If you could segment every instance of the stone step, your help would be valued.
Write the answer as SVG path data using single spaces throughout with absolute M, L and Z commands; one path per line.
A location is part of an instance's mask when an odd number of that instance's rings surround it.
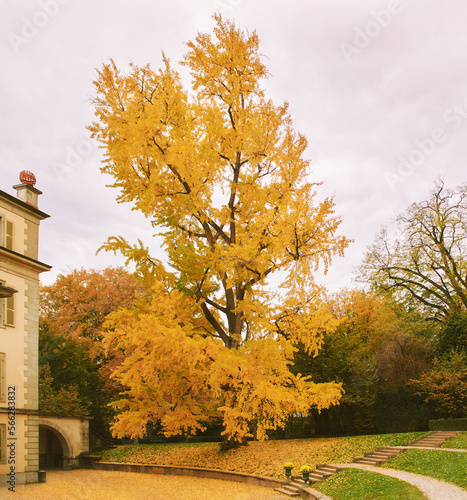
M 382 462 L 380 463 L 383 463 L 389 460 L 395 456 L 396 455 L 385 455 L 383 456 L 378 454 L 375 454 L 371 455 L 365 456 L 365 458 L 369 458 L 374 460 L 378 460 Z
M 315 482 L 320 481 L 324 479 L 328 476 L 325 476 L 315 471 L 314 471 L 310 473 L 309 478 L 310 482 Z M 329 476 L 332 475 L 333 474 L 329 474 Z
M 320 465 L 317 465 L 316 470 L 321 472 L 321 471 L 333 474 L 337 473 L 340 469 L 341 468 L 331 465 L 324 464 Z
M 374 460 L 372 461 L 377 461 L 379 465 L 380 464 L 386 462 L 388 459 L 386 457 L 382 457 L 371 454 L 363 457 L 365 459 Z
M 299 497 L 300 495 L 300 493 L 292 493 L 289 491 L 285 490 L 282 488 L 274 488 L 274 491 L 277 491 L 277 493 L 282 493 L 282 495 L 287 495 L 290 497 Z
M 321 476 L 322 479 L 332 476 L 336 472 L 332 471 L 326 471 L 321 469 L 317 469 L 311 472 L 310 475 L 312 474 L 316 475 Z
M 426 436 L 419 439 L 414 440 L 417 441 L 446 441 L 447 438 L 448 440 L 448 436 Z
M 423 437 L 417 440 L 418 441 L 443 441 L 447 440 L 448 437 L 446 436 L 426 436 L 428 437 Z
M 375 450 L 377 452 L 385 452 L 393 454 L 399 454 L 406 450 L 401 448 L 391 447 L 376 447 Z
M 278 488 L 274 488 L 274 491 L 278 491 L 276 492 L 281 493 L 284 495 L 288 495 L 290 497 L 296 497 L 300 496 L 300 489 L 295 487 L 296 486 L 291 486 L 284 484 Z
M 422 441 L 418 441 L 410 443 L 409 446 L 418 445 L 434 446 L 438 446 L 444 443 L 446 441 L 444 440 L 431 441 L 427 440 L 420 440 Z
M 419 440 L 446 440 L 446 439 L 451 436 L 448 436 L 431 435 L 427 436 L 424 436 L 418 439 Z
M 319 476 L 315 477 L 311 477 L 313 476 L 313 472 L 311 472 L 309 478 L 309 483 L 306 483 L 302 480 L 304 479 L 295 479 L 293 483 L 298 485 L 298 486 L 302 488 L 304 487 L 308 487 L 309 485 L 322 480 L 323 478 Z
M 438 448 L 439 446 L 438 444 L 436 445 L 428 443 L 413 443 L 415 444 L 411 444 L 410 447 L 419 447 L 424 448 L 422 447 L 431 448 Z
M 305 486 L 306 485 L 302 478 L 298 478 L 298 477 L 293 480 L 292 485 L 297 485 L 301 487 Z
M 371 465 L 377 466 L 384 462 L 384 461 L 376 459 L 372 459 L 367 457 L 357 457 L 353 459 L 353 462 L 356 463 Z
M 385 461 L 388 460 L 393 457 L 397 455 L 395 454 L 391 453 L 379 452 L 375 452 L 377 451 L 373 452 L 365 452 L 364 455 L 366 457 L 371 457 L 376 459 L 380 459 Z
M 439 446 L 437 445 L 430 444 L 424 443 L 416 443 L 409 446 L 417 448 L 436 448 Z
M 437 437 L 433 438 L 422 438 L 418 440 L 414 440 L 409 442 L 410 443 L 425 442 L 442 443 L 446 441 L 446 439 L 444 438 L 440 438 Z
M 409 446 L 423 445 L 426 446 L 438 446 L 444 443 L 447 440 L 430 440 L 426 439 L 428 440 L 423 440 L 411 441 L 409 442 Z
M 417 442 L 421 442 L 438 443 L 442 443 L 446 441 L 448 439 L 442 438 L 424 438 L 426 439 L 415 440 L 417 441 L 412 441 L 412 443 Z

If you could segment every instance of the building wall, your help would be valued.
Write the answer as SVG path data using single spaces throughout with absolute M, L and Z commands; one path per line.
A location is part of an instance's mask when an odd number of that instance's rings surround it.
M 11 248 L 6 248 L 4 235 L 0 240 L 0 280 L 8 287 L 17 290 L 14 294 L 14 326 L 0 326 L 0 353 L 4 353 L 4 382 L 7 396 L 0 401 L 0 432 L 4 432 L 0 445 L 2 449 L 0 464 L 0 486 L 9 486 L 31 482 L 37 482 L 39 465 L 38 369 L 38 325 L 39 303 L 39 274 L 51 268 L 37 261 L 38 253 L 38 230 L 40 221 L 48 216 L 37 209 L 0 190 L 0 217 L 4 224 L 7 219 L 13 223 L 13 243 Z M 22 185 L 23 190 L 30 189 Z M 4 231 L 4 227 L 0 227 L 0 231 Z M 33 188 L 34 193 L 39 193 Z

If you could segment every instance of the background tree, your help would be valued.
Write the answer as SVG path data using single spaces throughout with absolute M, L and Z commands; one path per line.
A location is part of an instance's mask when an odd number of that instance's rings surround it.
M 122 307 L 127 307 L 134 303 L 136 295 L 140 289 L 134 277 L 122 268 L 107 268 L 103 270 L 75 270 L 65 275 L 59 275 L 53 285 L 41 287 L 41 303 L 39 342 L 40 385 L 43 389 L 41 396 L 41 411 L 52 412 L 61 406 L 60 414 L 69 410 L 75 413 L 84 407 L 92 418 L 91 425 L 92 430 L 108 430 L 109 422 L 115 413 L 107 404 L 118 395 L 120 388 L 110 377 L 110 367 L 120 353 L 112 352 L 105 354 L 102 342 L 102 326 L 108 314 Z M 62 398 L 68 392 L 71 399 Z M 72 393 L 77 398 L 71 398 Z M 76 399 L 76 405 L 71 404 Z
M 412 383 L 419 395 L 425 398 L 425 401 L 430 404 L 438 417 L 445 418 L 458 418 L 465 417 L 467 413 L 467 354 L 463 351 L 453 351 L 440 358 L 436 358 L 433 364 L 432 369 L 425 373 L 417 380 L 413 380 Z
M 333 255 L 341 255 L 349 242 L 336 234 L 341 219 L 335 216 L 332 200 L 316 201 L 316 184 L 308 180 L 308 161 L 303 157 L 308 144 L 304 136 L 293 131 L 287 104 L 276 106 L 266 98 L 260 84 L 268 74 L 261 60 L 257 33 L 247 34 L 217 15 L 214 36 L 199 33 L 182 62 L 192 72 L 192 91 L 184 90 L 180 77 L 164 55 L 164 65 L 158 72 L 131 64 L 129 75 L 120 73 L 113 61 L 99 69 L 94 102 L 98 120 L 90 128 L 93 137 L 101 142 L 106 154 L 102 171 L 114 177 L 114 187 L 120 188 L 119 202 L 132 202 L 162 233 L 169 268 L 151 257 L 141 242 L 133 247 L 121 237 L 110 238 L 104 248 L 121 252 L 134 263 L 146 286 L 153 285 L 153 300 L 139 303 L 137 310 L 112 315 L 107 345 L 123 351 L 126 357 L 114 375 L 128 390 L 119 404 L 122 411 L 113 429 L 118 434 L 142 435 L 146 422 L 161 419 L 166 433 L 197 432 L 214 409 L 223 416 L 226 436 L 237 442 L 254 432 L 261 439 L 267 430 L 283 423 L 288 413 L 315 405 L 322 408 L 337 402 L 340 392 L 338 385 L 317 386 L 288 371 L 293 351 L 290 343 L 301 341 L 308 352 L 317 353 L 323 332 L 332 326 L 333 320 L 322 304 L 322 291 L 313 282 L 313 272 L 322 264 L 326 271 Z M 267 282 L 281 271 L 281 290 Z
M 131 306 L 135 301 L 136 293 L 142 290 L 134 276 L 122 267 L 109 267 L 102 270 L 86 269 L 74 270 L 67 274 L 60 274 L 53 285 L 41 287 L 41 318 L 56 335 L 73 340 L 86 350 L 91 358 L 100 357 L 103 351 L 102 340 L 102 326 L 108 314 L 117 309 Z
M 46 415 L 73 416 L 87 416 L 89 413 L 87 406 L 83 404 L 78 395 L 78 390 L 77 386 L 72 385 L 65 387 L 53 388 L 54 379 L 51 375 L 49 365 L 41 365 L 39 371 L 39 410 L 41 414 Z
M 343 434 L 377 432 L 384 428 L 384 416 L 380 409 L 384 404 L 384 399 L 390 398 L 393 406 L 399 409 L 398 419 L 400 427 L 393 431 L 404 431 L 409 419 L 402 418 L 401 401 L 407 407 L 407 401 L 414 392 L 408 385 L 412 378 L 417 377 L 429 369 L 431 350 L 430 333 L 426 323 L 417 315 L 409 314 L 401 307 L 385 298 L 360 290 L 344 290 L 330 299 L 330 309 L 339 323 L 335 328 L 325 333 L 323 340 L 324 344 L 318 357 L 314 358 L 300 348 L 296 354 L 293 370 L 312 377 L 314 381 L 334 380 L 342 383 L 345 392 L 338 407 L 333 407 L 320 413 L 312 412 L 315 421 L 312 425 L 318 434 Z M 418 401 L 411 405 L 411 411 L 417 411 Z
M 467 312 L 455 313 L 448 317 L 441 327 L 437 336 L 438 344 L 438 354 L 442 356 L 449 353 L 453 350 L 464 350 L 467 354 Z
M 406 213 L 398 216 L 396 220 L 401 229 L 401 236 L 391 243 L 386 229 L 383 229 L 366 255 L 360 270 L 360 279 L 368 282 L 377 293 L 389 293 L 394 297 L 409 306 L 415 306 L 428 317 L 443 322 L 449 315 L 467 311 L 467 248 L 465 235 L 467 228 L 467 186 L 463 185 L 454 190 L 445 189 L 443 182 L 438 182 L 427 200 L 411 205 Z

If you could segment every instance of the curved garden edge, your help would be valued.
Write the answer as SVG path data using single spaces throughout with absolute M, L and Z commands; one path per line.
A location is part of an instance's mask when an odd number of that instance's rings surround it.
M 91 467 L 96 470 L 131 472 L 151 474 L 187 476 L 210 479 L 216 479 L 246 483 L 253 486 L 259 486 L 271 488 L 275 488 L 281 486 L 284 482 L 281 480 L 267 477 L 213 469 L 208 469 L 188 467 L 165 466 L 110 462 L 94 462 Z M 328 497 L 317 491 L 306 488 L 302 488 L 302 495 L 311 500 L 326 500 L 330 497 Z
M 339 464 L 339 467 L 346 468 L 356 468 L 392 477 L 404 481 L 413 485 L 421 491 L 431 500 L 445 499 L 448 500 L 467 500 L 467 491 L 463 488 L 454 484 L 432 477 L 401 470 L 370 466 L 369 465 L 352 463 L 353 464 Z
M 166 466 L 126 463 L 112 462 L 99 462 L 93 464 L 93 468 L 97 470 L 115 471 L 134 472 L 150 474 L 173 475 L 188 476 L 211 479 L 219 479 L 240 482 L 255 486 L 260 486 L 272 488 L 279 486 L 284 482 L 278 479 L 226 471 L 222 471 L 214 469 L 208 469 L 188 467 Z

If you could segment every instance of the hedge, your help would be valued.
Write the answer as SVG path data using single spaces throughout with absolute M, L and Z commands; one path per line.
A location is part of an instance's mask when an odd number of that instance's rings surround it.
M 456 430 L 463 431 L 467 431 L 467 416 L 466 418 L 448 419 L 429 420 L 429 430 L 450 431 Z

